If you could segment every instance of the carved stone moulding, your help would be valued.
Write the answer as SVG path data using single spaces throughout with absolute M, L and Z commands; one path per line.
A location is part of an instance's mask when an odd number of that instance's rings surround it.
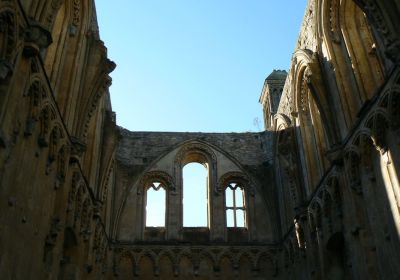
M 70 138 L 72 143 L 71 160 L 73 162 L 79 162 L 80 157 L 81 158 L 83 154 L 86 150 L 86 144 L 76 137 L 72 136 Z
M 143 175 L 139 182 L 139 184 L 137 188 L 137 194 L 141 194 L 143 190 L 144 189 L 145 189 L 149 186 L 154 182 L 159 182 L 163 185 L 169 190 L 171 190 L 173 194 L 174 193 L 176 192 L 176 185 L 175 185 L 173 177 L 171 177 L 168 173 L 161 171 L 150 171 Z
M 224 191 L 226 186 L 231 183 L 236 183 L 243 187 L 246 190 L 253 196 L 254 196 L 255 191 L 252 183 L 249 177 L 245 174 L 241 172 L 229 172 L 227 173 L 226 173 L 219 179 L 217 189 L 218 193 L 220 193 Z
M 139 265 L 142 258 L 149 258 L 154 265 L 153 270 L 155 276 L 159 276 L 159 264 L 161 258 L 166 257 L 170 259 L 170 263 L 175 276 L 180 276 L 180 262 L 182 258 L 187 258 L 191 261 L 194 275 L 197 275 L 200 263 L 203 258 L 212 261 L 212 267 L 214 272 L 219 274 L 221 267 L 221 260 L 225 258 L 229 259 L 233 270 L 237 271 L 240 267 L 240 261 L 242 257 L 246 257 L 251 262 L 253 271 L 258 272 L 263 259 L 268 258 L 272 264 L 273 275 L 276 275 L 277 265 L 276 258 L 277 252 L 277 248 L 273 246 L 210 246 L 191 246 L 183 245 L 179 246 L 167 245 L 158 246 L 152 245 L 147 245 L 131 246 L 126 246 L 114 248 L 115 257 L 114 262 L 114 273 L 118 277 L 121 261 L 125 259 L 129 260 L 133 267 L 132 268 L 135 276 L 140 276 L 140 269 Z

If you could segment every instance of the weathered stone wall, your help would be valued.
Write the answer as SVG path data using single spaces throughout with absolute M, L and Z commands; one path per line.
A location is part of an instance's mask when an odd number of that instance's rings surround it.
M 223 175 L 229 172 L 241 172 L 246 173 L 254 184 L 256 191 L 255 199 L 258 211 L 255 215 L 259 225 L 257 234 L 261 240 L 272 242 L 277 239 L 277 233 L 272 234 L 271 222 L 276 219 L 275 215 L 277 206 L 274 202 L 275 192 L 272 182 L 271 157 L 271 136 L 269 132 L 259 133 L 195 133 L 153 132 L 131 132 L 120 129 L 121 135 L 116 155 L 117 163 L 120 167 L 116 190 L 116 199 L 117 205 L 124 205 L 124 200 L 128 199 L 129 210 L 124 209 L 123 218 L 133 222 L 131 215 L 136 214 L 137 204 L 135 200 L 139 199 L 135 195 L 140 187 L 140 179 L 146 172 L 159 171 L 164 172 L 170 175 L 175 184 L 179 184 L 176 173 L 176 164 L 175 160 L 180 147 L 196 143 L 207 146 L 216 157 L 216 184 Z M 132 233 L 120 237 L 126 241 L 137 239 L 139 234 L 135 234 L 130 222 L 123 221 L 121 226 Z M 222 201 L 214 207 L 218 207 L 222 211 Z M 217 186 L 208 186 L 211 190 Z M 219 223 L 226 223 L 222 219 Z M 265 210 L 265 201 L 268 205 Z M 268 219 L 269 226 L 265 225 Z
M 274 117 L 274 166 L 278 195 L 281 226 L 285 233 L 283 243 L 284 252 L 283 261 L 287 267 L 282 276 L 291 279 L 315 278 L 320 279 L 391 279 L 400 272 L 396 264 L 399 260 L 398 250 L 400 243 L 398 238 L 400 218 L 398 210 L 392 211 L 398 203 L 398 183 L 399 173 L 395 163 L 399 148 L 391 139 L 398 138 L 397 90 L 399 78 L 398 57 L 398 36 L 391 30 L 397 20 L 391 17 L 400 14 L 399 5 L 391 1 L 320 1 L 310 0 L 306 12 L 277 113 Z
M 277 111 L 275 99 L 268 90 L 263 93 L 262 102 L 268 116 L 268 133 L 208 133 L 130 132 L 116 126 L 108 89 L 111 83 L 109 75 L 116 65 L 107 58 L 106 48 L 100 39 L 93 0 L 20 0 L 2 0 L 0 5 L 0 274 L 3 279 L 207 279 L 390 279 L 400 276 L 400 214 L 399 210 L 400 138 L 400 54 L 399 31 L 400 7 L 397 0 L 309 0 L 299 37 Z M 207 163 L 209 169 L 210 227 L 198 229 L 182 229 L 182 190 L 181 167 L 191 160 Z M 169 210 L 166 229 L 147 230 L 144 226 L 144 185 L 156 178 L 167 186 Z M 248 220 L 247 228 L 227 229 L 225 224 L 223 187 L 230 179 L 241 183 L 245 189 Z
M 256 133 L 207 133 L 185 132 L 132 132 L 121 128 L 120 133 L 121 137 L 119 143 L 117 153 L 117 160 L 125 166 L 135 167 L 135 169 L 144 169 L 155 160 L 185 142 L 191 140 L 197 140 L 209 143 L 230 155 L 238 161 L 244 167 L 249 166 L 248 172 L 251 172 L 251 167 L 270 164 L 272 157 L 272 134 L 268 132 Z
M 109 73 L 115 65 L 107 59 L 106 49 L 98 36 L 96 19 L 92 1 L 11 1 L 0 1 L 0 198 L 0 274 L 2 279 L 71 279 L 94 278 L 103 276 L 103 270 L 109 267 L 107 254 L 109 246 L 106 230 L 108 226 L 105 217 L 109 216 L 110 208 L 106 206 L 110 188 L 107 176 L 102 177 L 97 174 L 111 174 L 115 140 L 115 120 L 112 116 L 108 87 L 110 83 Z

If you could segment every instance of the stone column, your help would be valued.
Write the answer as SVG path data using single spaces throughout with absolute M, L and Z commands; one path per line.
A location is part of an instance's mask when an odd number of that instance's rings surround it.
M 217 184 L 216 180 L 217 179 L 213 180 L 209 179 L 208 197 L 209 201 L 208 202 L 209 223 L 210 231 L 210 237 L 211 241 L 226 241 L 227 237 L 226 228 L 225 207 L 224 190 L 217 191 L 216 184 Z M 210 178 L 214 178 L 211 175 Z
M 182 227 L 182 186 L 181 181 L 178 183 L 175 191 L 168 191 L 167 208 L 167 219 L 166 223 L 167 231 L 167 240 L 178 240 L 180 237 L 180 230 Z

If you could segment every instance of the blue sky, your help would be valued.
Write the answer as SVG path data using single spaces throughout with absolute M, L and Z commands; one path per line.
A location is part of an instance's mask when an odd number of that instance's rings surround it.
M 258 131 L 263 128 L 261 107 L 258 101 L 264 80 L 273 69 L 288 69 L 306 5 L 306 0 L 279 1 L 265 0 L 163 0 L 118 0 L 114 1 L 98 0 L 96 2 L 101 37 L 108 49 L 108 57 L 117 63 L 117 67 L 112 74 L 113 84 L 110 88 L 113 108 L 117 115 L 117 124 L 134 131 L 178 131 L 233 132 Z M 254 124 L 255 117 L 261 121 L 258 126 Z

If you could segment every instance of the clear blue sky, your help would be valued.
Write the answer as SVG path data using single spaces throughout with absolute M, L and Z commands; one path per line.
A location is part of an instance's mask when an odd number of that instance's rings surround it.
M 113 79 L 111 93 L 113 109 L 117 114 L 117 124 L 134 131 L 180 131 L 231 132 L 258 131 L 263 128 L 261 107 L 258 101 L 264 80 L 273 69 L 288 69 L 306 5 L 306 0 L 275 1 L 269 0 L 118 0 L 113 1 L 97 0 L 96 3 L 101 37 L 108 49 L 108 57 L 117 63 L 117 67 L 111 75 Z M 261 121 L 259 128 L 254 123 L 255 117 Z

